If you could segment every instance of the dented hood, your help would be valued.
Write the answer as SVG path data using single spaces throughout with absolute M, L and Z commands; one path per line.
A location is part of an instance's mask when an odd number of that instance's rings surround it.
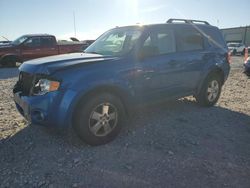
M 63 69 L 66 69 L 73 66 L 80 66 L 85 64 L 101 62 L 109 60 L 117 59 L 117 57 L 98 55 L 100 54 L 80 53 L 70 53 L 72 54 L 67 54 L 52 56 L 36 59 L 24 62 L 19 68 L 20 71 L 28 72 L 34 74 L 40 73 L 41 74 L 51 74 L 54 72 L 59 71 Z

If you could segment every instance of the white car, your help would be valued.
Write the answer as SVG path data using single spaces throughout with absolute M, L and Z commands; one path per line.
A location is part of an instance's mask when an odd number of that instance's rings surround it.
M 239 54 L 243 55 L 245 51 L 245 47 L 246 47 L 244 44 L 240 43 L 227 43 L 228 48 L 232 54 L 233 55 Z

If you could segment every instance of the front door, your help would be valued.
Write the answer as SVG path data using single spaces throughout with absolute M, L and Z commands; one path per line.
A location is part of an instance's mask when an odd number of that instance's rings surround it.
M 38 58 L 42 56 L 41 45 L 40 37 L 32 37 L 30 38 L 26 41 L 23 43 L 21 52 L 22 56 L 22 58 L 24 61 L 32 59 Z
M 182 81 L 181 76 L 183 71 L 182 62 L 177 60 L 179 59 L 176 56 L 176 46 L 175 41 L 174 30 L 167 26 L 156 26 L 148 30 L 142 43 L 138 55 L 139 59 L 136 66 L 140 72 L 139 76 L 135 80 L 135 85 L 137 96 L 141 96 L 138 98 L 145 100 L 154 100 L 161 99 L 177 95 L 181 90 L 182 85 Z

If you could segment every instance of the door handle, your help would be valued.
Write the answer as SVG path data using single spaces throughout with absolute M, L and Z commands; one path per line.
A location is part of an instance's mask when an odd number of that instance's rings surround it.
M 41 51 L 41 49 L 36 49 L 36 51 Z

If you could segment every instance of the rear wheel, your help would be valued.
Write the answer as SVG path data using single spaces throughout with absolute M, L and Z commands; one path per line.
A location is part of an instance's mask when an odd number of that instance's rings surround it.
M 124 111 L 123 106 L 119 98 L 113 95 L 109 94 L 103 94 L 96 96 L 87 101 L 81 103 L 77 109 L 73 122 L 73 126 L 80 138 L 90 145 L 99 145 L 107 143 L 113 140 L 117 136 L 121 129 L 124 116 Z
M 218 100 L 221 92 L 222 82 L 220 76 L 216 74 L 213 74 L 209 76 L 208 77 L 203 84 L 203 85 L 200 91 L 196 97 L 197 102 L 203 106 L 213 106 Z

